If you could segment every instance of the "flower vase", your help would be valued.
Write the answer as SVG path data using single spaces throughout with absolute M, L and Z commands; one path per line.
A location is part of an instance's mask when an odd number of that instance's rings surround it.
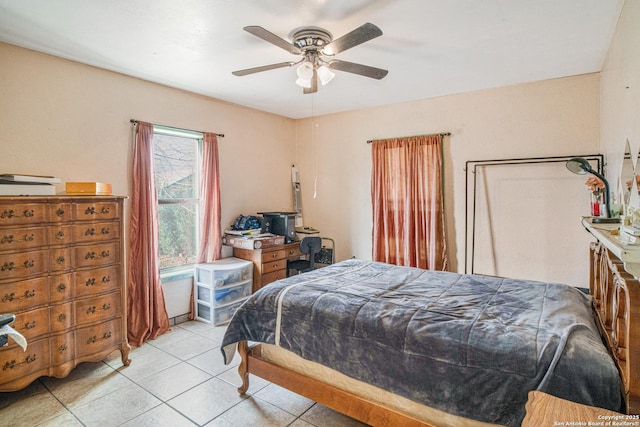
M 604 198 L 603 192 L 599 191 L 594 191 L 596 192 L 591 192 L 591 215 L 594 217 L 606 217 L 605 209 Z

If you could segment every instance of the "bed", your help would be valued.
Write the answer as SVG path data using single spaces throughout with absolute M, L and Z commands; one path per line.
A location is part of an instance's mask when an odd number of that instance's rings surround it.
M 239 393 L 247 393 L 250 373 L 284 387 L 371 425 L 462 426 L 519 425 L 524 416 L 528 392 L 535 389 L 570 401 L 614 411 L 640 413 L 638 330 L 631 326 L 639 311 L 640 284 L 623 270 L 622 265 L 599 244 L 592 245 L 591 297 L 572 287 L 557 284 L 483 276 L 429 271 L 358 260 L 350 260 L 275 282 L 255 293 L 235 314 L 226 331 L 221 348 L 226 363 L 230 362 L 237 348 L 243 358 L 238 369 L 243 380 Z

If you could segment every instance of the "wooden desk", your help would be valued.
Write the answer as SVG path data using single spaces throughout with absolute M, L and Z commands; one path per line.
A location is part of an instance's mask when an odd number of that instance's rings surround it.
M 252 291 L 255 292 L 267 284 L 286 277 L 287 260 L 292 260 L 300 258 L 303 254 L 299 251 L 299 241 L 287 244 L 279 245 L 271 247 L 258 249 L 251 249 L 233 248 L 233 257 L 252 261 L 254 266 Z
M 603 409 L 579 404 L 555 397 L 539 391 L 531 391 L 526 405 L 526 414 L 521 427 L 536 427 L 557 426 L 580 425 L 594 425 L 611 426 L 613 421 L 622 422 L 628 422 L 630 426 L 640 425 L 640 421 L 632 415 L 626 415 Z

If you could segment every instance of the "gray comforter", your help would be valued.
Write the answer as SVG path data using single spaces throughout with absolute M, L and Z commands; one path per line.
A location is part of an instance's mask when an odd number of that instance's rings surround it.
M 357 260 L 350 260 L 270 284 L 253 295 L 234 315 L 223 338 L 222 349 L 226 364 L 232 359 L 237 341 L 246 340 L 274 344 L 352 377 L 449 413 L 477 420 L 507 425 L 520 425 L 528 391 L 537 390 L 580 403 L 620 411 L 622 404 L 619 374 L 601 339 L 593 318 L 589 297 L 576 289 L 565 285 L 483 276 L 430 271 Z

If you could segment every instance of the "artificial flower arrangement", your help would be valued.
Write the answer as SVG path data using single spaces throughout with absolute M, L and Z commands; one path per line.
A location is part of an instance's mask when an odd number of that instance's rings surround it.
M 594 176 L 587 179 L 585 183 L 591 192 L 591 215 L 595 217 L 601 216 L 604 212 L 605 207 L 604 204 L 604 197 L 605 185 L 603 181 L 597 177 Z

